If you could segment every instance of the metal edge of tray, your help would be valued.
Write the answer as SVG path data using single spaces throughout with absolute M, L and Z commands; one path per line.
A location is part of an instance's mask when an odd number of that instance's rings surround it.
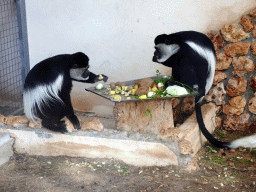
M 164 99 L 179 98 L 191 96 L 195 96 L 198 95 L 198 92 L 192 94 L 182 95 L 181 96 L 165 97 L 154 98 L 140 99 L 134 98 L 123 100 L 116 100 L 110 97 L 108 97 L 104 94 L 102 92 L 98 91 L 95 90 L 95 85 L 94 87 L 86 88 L 85 89 L 85 90 L 95 94 L 111 101 L 116 103 L 123 102 L 131 102 L 145 100 L 155 100 Z M 133 80 L 121 82 L 122 83 L 124 83 L 129 86 L 135 83 L 135 82 L 146 78 L 144 78 L 139 79 Z M 161 75 L 163 76 L 159 76 L 147 77 L 148 78 L 150 78 L 154 80 L 156 79 L 163 78 L 170 78 L 170 76 Z M 107 86 L 111 84 L 109 84 L 104 85 Z M 133 97 L 135 96 L 130 96 Z

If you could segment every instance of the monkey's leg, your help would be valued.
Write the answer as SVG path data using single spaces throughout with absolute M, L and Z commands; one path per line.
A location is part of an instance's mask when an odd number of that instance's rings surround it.
M 63 99 L 65 103 L 65 107 L 64 112 L 65 116 L 69 119 L 72 124 L 73 124 L 74 128 L 78 130 L 81 129 L 80 123 L 77 117 L 74 113 L 74 112 L 71 102 L 70 95 L 69 95 L 64 99 Z

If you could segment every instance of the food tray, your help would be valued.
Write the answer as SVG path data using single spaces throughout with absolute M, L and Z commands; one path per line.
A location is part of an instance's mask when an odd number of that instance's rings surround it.
M 121 96 L 121 100 L 116 100 L 112 97 L 110 97 L 114 95 L 104 94 L 107 92 L 108 92 L 106 88 L 104 88 L 111 84 L 105 84 L 103 89 L 99 90 L 95 89 L 96 85 L 94 87 L 86 88 L 85 89 L 85 90 L 93 93 L 100 96 L 113 102 L 132 102 L 142 100 L 137 98 L 136 97 L 131 95 L 129 97 L 132 99 L 127 99 L 127 97 L 123 95 L 119 94 L 117 94 Z M 194 96 L 198 94 L 197 92 L 196 92 L 192 94 L 188 94 L 179 96 L 167 97 L 150 98 L 142 99 L 145 100 L 154 100 L 165 99 L 178 98 L 183 97 Z M 134 85 L 135 82 L 145 78 L 140 78 L 142 79 L 139 79 L 127 81 L 121 82 L 126 84 L 126 86 L 130 86 Z M 148 77 L 154 80 L 157 79 L 165 78 L 169 78 L 171 76 L 155 76 L 151 77 Z

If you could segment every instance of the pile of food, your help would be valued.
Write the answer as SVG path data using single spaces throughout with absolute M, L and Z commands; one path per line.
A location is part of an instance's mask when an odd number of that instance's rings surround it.
M 172 81 L 172 77 L 167 77 L 165 78 L 158 78 L 154 80 L 151 78 L 145 78 L 135 82 L 134 84 L 130 85 L 126 85 L 125 83 L 121 82 L 113 82 L 106 86 L 106 87 L 101 83 L 97 84 L 96 88 L 96 91 L 100 91 L 104 94 L 109 96 L 115 100 L 128 100 L 132 98 L 137 99 L 150 99 L 162 97 L 178 97 L 182 95 L 185 95 L 194 93 L 195 91 L 185 85 L 179 84 L 176 82 Z

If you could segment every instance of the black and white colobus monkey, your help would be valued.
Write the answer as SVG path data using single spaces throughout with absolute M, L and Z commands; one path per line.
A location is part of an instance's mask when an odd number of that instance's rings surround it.
M 199 92 L 199 95 L 195 97 L 195 105 L 196 115 L 199 126 L 200 129 L 206 138 L 215 146 L 219 148 L 236 148 L 240 146 L 245 147 L 249 147 L 251 148 L 256 147 L 256 135 L 254 135 L 236 140 L 232 142 L 223 142 L 219 141 L 212 136 L 208 131 L 205 126 L 202 116 L 201 108 L 201 104 L 204 97 L 208 92 L 212 85 L 215 71 L 216 57 L 215 50 L 213 45 L 210 39 L 205 35 L 201 33 L 193 31 L 182 31 L 184 32 L 179 32 L 168 35 L 164 34 L 160 35 L 155 38 L 155 50 L 153 58 L 153 61 L 160 63 L 168 67 L 172 67 L 172 76 L 174 80 L 187 85 Z
M 53 131 L 64 133 L 67 132 L 65 124 L 61 119 L 66 116 L 72 123 L 75 129 L 81 129 L 78 119 L 74 113 L 70 98 L 70 94 L 72 86 L 72 80 L 88 83 L 94 83 L 99 81 L 99 76 L 92 73 L 88 70 L 89 66 L 89 58 L 83 53 L 79 52 L 74 54 L 64 54 L 55 56 L 44 60 L 35 65 L 29 72 L 26 77 L 25 81 L 23 94 L 24 108 L 25 115 L 30 119 L 35 120 L 42 120 L 42 126 Z M 103 81 L 107 81 L 108 77 L 102 74 Z

